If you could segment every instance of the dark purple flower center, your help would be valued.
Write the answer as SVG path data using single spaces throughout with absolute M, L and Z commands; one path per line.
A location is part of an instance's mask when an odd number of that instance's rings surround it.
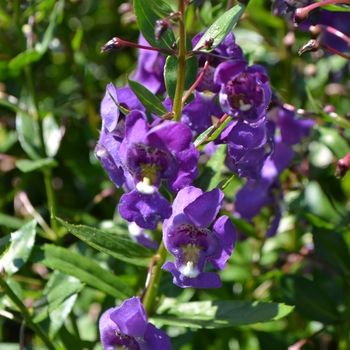
M 253 118 L 256 112 L 256 108 L 263 103 L 263 90 L 258 84 L 255 77 L 251 74 L 243 73 L 233 80 L 229 81 L 226 85 L 226 89 L 228 97 L 229 102 L 232 110 L 242 113 L 247 117 L 252 116 Z
M 177 164 L 175 158 L 171 153 L 158 149 L 150 147 L 144 144 L 137 144 L 132 146 L 129 155 L 130 162 L 129 163 L 130 170 L 134 175 L 135 179 L 142 182 L 145 178 L 148 179 L 151 185 L 158 185 L 162 179 L 166 179 L 171 176 L 171 172 L 168 170 L 173 170 L 175 165 Z

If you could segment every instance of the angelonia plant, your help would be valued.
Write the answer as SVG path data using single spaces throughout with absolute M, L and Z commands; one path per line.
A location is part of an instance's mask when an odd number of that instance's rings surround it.
M 52 115 L 46 116 L 46 104 L 53 104 L 54 97 L 38 102 L 30 64 L 40 60 L 48 49 L 57 50 L 56 62 L 64 61 L 61 44 L 63 33 L 54 40 L 54 26 L 60 24 L 65 8 L 74 7 L 76 1 L 57 0 L 50 17 L 50 25 L 40 41 L 29 24 L 23 30 L 28 48 L 7 65 L 15 78 L 23 67 L 29 90 L 18 100 L 0 91 L 0 105 L 15 111 L 18 140 L 30 159 L 19 159 L 14 166 L 23 172 L 41 171 L 44 179 L 50 227 L 31 204 L 24 190 L 17 193 L 15 204 L 34 218 L 17 231 L 0 239 L 0 316 L 30 326 L 39 341 L 39 350 L 43 342 L 47 349 L 137 350 L 202 349 L 210 335 L 197 340 L 202 329 L 215 329 L 215 338 L 206 349 L 255 350 L 277 349 L 287 344 L 291 350 L 312 349 L 314 342 L 324 349 L 350 350 L 350 234 L 349 230 L 350 186 L 350 116 L 348 99 L 350 83 L 350 0 L 276 0 L 272 3 L 250 0 L 225 1 L 225 12 L 212 0 L 210 16 L 201 17 L 208 0 L 134 0 L 119 7 L 120 16 L 138 30 L 138 42 L 120 37 L 106 37 L 98 57 L 102 60 L 120 55 L 131 48 L 137 62 L 125 77 L 103 82 L 103 93 L 89 95 L 88 79 L 83 76 L 93 65 L 80 69 L 78 61 L 84 62 L 79 47 L 83 34 L 76 18 L 71 17 L 62 33 L 70 26 L 76 31 L 67 55 L 81 80 L 88 110 L 92 110 L 91 99 L 97 95 L 100 111 L 87 117 L 95 140 L 90 143 L 89 169 L 73 164 L 65 147 L 63 159 L 77 177 L 101 176 L 108 183 L 98 184 L 103 190 L 83 209 L 69 211 L 57 206 L 53 185 L 60 188 L 60 182 L 52 177 L 52 167 L 58 166 L 55 160 L 66 125 L 58 126 Z M 112 197 L 114 216 L 110 215 L 106 226 L 102 218 L 90 216 L 89 210 L 102 198 Z M 28 274 L 36 268 L 42 279 L 12 275 L 29 262 Z M 74 313 L 92 313 L 93 324 L 90 330 Z M 23 302 L 19 282 L 34 286 Z M 73 225 L 60 218 L 61 214 L 88 225 Z M 22 2 L 14 0 L 17 27 Z M 235 27 L 237 22 L 249 20 L 250 30 Z M 34 243 L 37 223 L 43 243 Z M 92 287 L 76 304 L 76 299 L 85 286 Z M 20 332 L 20 349 L 25 349 L 25 339 L 22 326 Z M 0 7 L 0 28 L 8 19 Z M 39 23 L 45 17 L 32 14 L 29 19 Z M 76 115 L 51 106 L 54 113 Z M 54 75 L 56 67 L 50 64 L 45 73 Z M 242 275 L 239 283 L 235 283 L 232 271 Z M 313 97 L 317 93 L 327 95 L 321 102 Z M 234 328 L 247 326 L 244 336 Z M 62 92 L 73 82 L 60 83 Z M 57 147 L 49 148 L 50 140 L 57 141 Z M 243 266 L 230 270 L 241 259 Z M 335 171 L 327 168 L 333 160 Z M 336 181 L 348 177 L 341 186 Z M 333 104 L 341 107 L 338 115 Z M 22 183 L 15 177 L 12 184 Z M 8 156 L 0 153 L 0 161 Z M 0 142 L 3 136 L 0 123 Z
M 152 6 L 142 1 L 133 1 L 136 18 L 141 33 L 138 44 L 127 42 L 115 36 L 102 47 L 101 52 L 115 53 L 127 46 L 137 47 L 140 51 L 136 69 L 128 78 L 126 86 L 117 88 L 110 82 L 101 104 L 102 127 L 95 154 L 116 187 L 124 189 L 118 208 L 120 216 L 128 222 L 129 230 L 136 241 L 149 247 L 158 247 L 155 264 L 150 267 L 148 279 L 141 297 L 136 296 L 123 302 L 121 306 L 106 310 L 99 321 L 102 344 L 106 350 L 123 348 L 132 349 L 170 349 L 170 342 L 167 335 L 147 321 L 147 314 L 154 312 L 158 285 L 163 270 L 171 272 L 174 285 L 182 288 L 211 289 L 223 286 L 219 276 L 213 269 L 222 270 L 233 252 L 238 233 L 231 218 L 238 217 L 250 222 L 264 206 L 272 206 L 272 220 L 265 237 L 275 236 L 281 216 L 283 196 L 278 177 L 294 158 L 292 146 L 308 135 L 314 123 L 312 119 L 300 119 L 273 95 L 267 70 L 261 65 L 251 64 L 245 59 L 243 50 L 236 43 L 232 30 L 249 2 L 241 2 L 227 12 L 211 26 L 191 39 L 186 32 L 186 8 L 193 5 L 189 1 L 179 0 L 176 13 L 162 2 L 165 14 L 159 19 Z M 206 179 L 207 173 L 198 171 L 200 156 L 209 160 L 217 158 L 218 166 L 225 166 L 237 176 L 247 179 L 246 185 L 237 193 L 234 210 L 224 215 L 220 213 L 226 200 L 223 190 L 228 183 L 218 183 L 217 179 Z M 160 244 L 150 240 L 145 230 L 162 230 Z

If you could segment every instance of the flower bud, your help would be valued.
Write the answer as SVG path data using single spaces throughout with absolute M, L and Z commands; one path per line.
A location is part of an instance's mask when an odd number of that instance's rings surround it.
M 110 52 L 119 51 L 123 49 L 124 47 L 123 41 L 120 39 L 116 37 L 114 37 L 114 38 L 108 41 L 101 49 L 101 53 L 106 52 Z
M 160 39 L 168 28 L 169 24 L 167 20 L 162 19 L 158 19 L 155 24 L 155 28 L 154 32 L 155 38 L 158 42 Z

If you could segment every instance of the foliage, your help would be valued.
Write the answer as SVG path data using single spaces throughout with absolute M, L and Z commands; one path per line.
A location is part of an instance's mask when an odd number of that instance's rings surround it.
M 211 349 L 256 350 L 285 349 L 294 344 L 294 349 L 348 349 L 350 345 L 350 241 L 349 220 L 350 176 L 348 172 L 350 148 L 349 99 L 349 63 L 347 58 L 324 51 L 298 55 L 298 50 L 311 38 L 305 27 L 292 30 L 290 16 L 277 16 L 277 0 L 273 6 L 268 0 L 241 2 L 208 0 L 188 2 L 184 19 L 176 15 L 181 1 L 134 0 L 133 4 L 111 1 L 35 0 L 26 2 L 0 1 L 0 168 L 0 343 L 3 350 L 22 349 L 102 349 L 99 331 L 99 320 L 103 312 L 134 296 L 140 297 L 150 322 L 170 336 L 172 350 Z M 261 87 L 263 77 L 267 74 L 273 93 L 265 102 L 271 116 L 278 107 L 290 112 L 297 121 L 310 122 L 311 130 L 299 138 L 296 123 L 289 126 L 288 135 L 299 139 L 291 147 L 293 154 L 292 161 L 277 174 L 268 194 L 274 198 L 250 218 L 238 214 L 241 191 L 256 178 L 245 179 L 239 169 L 233 173 L 226 156 L 233 153 L 231 140 L 225 139 L 220 146 L 210 148 L 238 118 L 235 114 L 220 118 L 203 106 L 200 113 L 211 117 L 209 126 L 192 132 L 194 144 L 184 147 L 186 155 L 199 155 L 198 172 L 193 184 L 203 191 L 191 203 L 179 204 L 176 210 L 188 214 L 199 227 L 214 231 L 218 221 L 223 217 L 237 230 L 237 240 L 232 254 L 221 269 L 209 259 L 217 270 L 223 285 L 218 289 L 181 288 L 174 284 L 171 273 L 161 270 L 162 263 L 170 258 L 171 242 L 163 244 L 161 223 L 152 231 L 148 226 L 143 232 L 158 247 L 141 245 L 130 233 L 131 229 L 118 211 L 127 186 L 116 188 L 94 153 L 103 129 L 101 101 L 108 98 L 121 116 L 131 112 L 121 98 L 110 91 L 105 95 L 106 87 L 111 81 L 118 89 L 128 84 L 140 103 L 140 116 L 129 115 L 139 123 L 145 116 L 151 130 L 160 130 L 156 137 L 167 139 L 168 131 L 162 133 L 162 117 L 180 122 L 181 115 L 189 115 L 198 95 L 193 86 L 202 67 L 200 55 L 215 54 L 223 41 L 232 30 L 244 56 L 236 59 L 245 75 L 255 74 Z M 99 52 L 112 37 L 122 38 L 124 42 L 137 43 L 140 31 L 152 47 L 158 48 L 164 63 L 164 91 L 154 91 L 137 79 L 139 50 L 130 45 L 117 52 Z M 205 201 L 220 190 L 224 197 L 219 219 L 210 221 Z M 180 190 L 167 177 L 155 192 L 171 204 Z M 158 41 L 154 35 L 157 20 L 167 18 L 166 30 Z M 339 7 L 335 1 L 324 8 L 346 16 L 349 10 L 346 6 Z M 341 159 L 345 162 L 344 177 L 334 176 Z M 280 212 L 277 235 L 267 234 Z M 167 216 L 164 225 L 170 237 L 174 218 Z M 206 92 L 218 109 L 223 98 Z M 206 33 L 193 45 L 191 39 L 208 27 Z M 203 274 L 214 274 L 212 267 L 206 265 Z M 172 143 L 185 137 L 182 132 L 171 139 Z M 184 155 L 171 150 L 173 156 L 183 160 Z M 252 196 L 252 207 L 261 199 Z M 339 17 L 339 23 L 348 23 L 346 17 Z M 285 131 L 278 131 L 276 137 L 285 137 Z M 181 35 L 182 19 L 187 32 Z M 266 70 L 253 71 L 258 64 Z M 253 191 L 262 184 L 254 181 Z

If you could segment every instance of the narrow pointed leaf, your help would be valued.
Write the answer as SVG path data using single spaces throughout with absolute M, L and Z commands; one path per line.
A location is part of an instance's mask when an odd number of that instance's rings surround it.
M 194 48 L 194 50 L 201 50 L 205 44 L 206 41 L 214 40 L 209 50 L 202 50 L 205 51 L 211 51 L 217 47 L 224 39 L 233 28 L 234 28 L 242 14 L 243 14 L 248 4 L 248 1 L 244 3 L 239 3 L 228 11 L 227 11 L 212 24 L 205 33 Z
M 16 167 L 25 173 L 40 169 L 44 167 L 54 167 L 58 165 L 58 164 L 54 159 L 50 158 L 43 158 L 45 159 L 31 160 L 24 159 L 16 161 Z
M 141 0 L 134 0 L 134 9 L 138 25 L 140 30 L 142 34 L 146 40 L 151 46 L 166 49 L 172 50 L 172 46 L 176 39 L 173 32 L 169 27 L 166 31 L 162 36 L 159 41 L 156 41 L 154 33 L 156 21 L 161 18 L 153 9 L 152 3 L 147 1 Z
M 48 244 L 44 244 L 38 252 L 38 250 L 32 255 L 31 260 L 35 262 L 56 270 L 68 275 L 73 276 L 92 287 L 116 298 L 125 299 L 133 295 L 134 293 L 132 289 L 119 278 L 110 272 L 102 268 L 94 261 L 79 254 L 72 252 L 67 249 Z
M 135 94 L 143 105 L 149 112 L 161 117 L 167 113 L 169 112 L 165 109 L 165 108 L 160 100 L 150 91 L 144 86 L 141 84 L 135 81 L 131 80 L 128 79 L 128 83 L 130 87 Z
M 58 218 L 55 218 L 73 234 L 80 239 L 94 248 L 107 254 L 117 259 L 139 266 L 147 266 L 149 265 L 154 254 L 152 251 L 130 240 L 118 236 L 92 227 L 81 225 L 72 225 Z
M 253 324 L 261 322 L 268 322 L 280 319 L 286 316 L 293 311 L 294 307 L 279 303 L 272 303 L 253 301 L 204 301 L 200 302 L 192 302 L 172 305 L 168 308 L 164 307 L 166 312 L 152 318 L 151 319 L 162 324 L 198 328 L 220 328 Z

